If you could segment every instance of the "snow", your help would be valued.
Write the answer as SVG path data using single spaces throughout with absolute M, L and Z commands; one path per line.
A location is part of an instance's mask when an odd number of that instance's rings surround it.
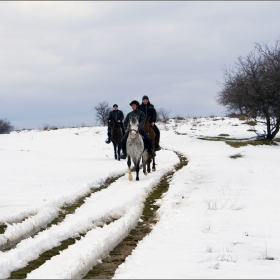
M 160 124 L 162 149 L 156 156 L 157 170 L 145 176 L 140 169 L 140 181 L 132 181 L 128 180 L 126 160 L 116 161 L 113 155 L 113 146 L 105 144 L 106 134 L 106 127 L 92 127 L 68 128 L 46 131 L 37 130 L 14 132 L 8 135 L 0 135 L 0 223 L 8 226 L 4 233 L 0 235 L 0 247 L 4 248 L 8 243 L 18 242 L 14 248 L 6 251 L 0 251 L 0 279 L 8 278 L 12 272 L 23 267 L 47 250 L 59 245 L 61 241 L 79 234 L 86 234 L 72 245 L 27 275 L 27 279 L 62 279 L 79 278 L 94 265 L 101 261 L 136 225 L 141 218 L 144 201 L 163 175 L 172 170 L 179 160 L 175 152 L 182 153 L 188 160 L 188 164 L 173 174 L 169 182 L 169 189 L 157 203 L 160 207 L 157 211 L 158 221 L 150 234 L 140 241 L 135 249 L 118 268 L 115 273 L 114 279 L 125 279 L 238 278 L 278 278 L 280 270 L 280 227 L 278 202 L 280 198 L 278 153 L 280 146 L 245 146 L 234 148 L 221 141 L 209 141 L 198 139 L 202 137 L 214 137 L 227 133 L 229 138 L 249 138 L 255 135 L 248 125 L 236 118 L 187 118 L 181 121 L 172 119 L 168 124 Z M 61 207 L 99 188 L 106 179 L 118 175 L 122 176 L 104 189 L 94 193 L 86 199 L 84 204 L 58 224 L 43 230 L 29 238 L 23 238 L 45 226 L 57 216 Z M 243 155 L 236 159 L 229 157 L 237 154 Z M 258 125 L 256 130 L 263 131 L 262 127 Z

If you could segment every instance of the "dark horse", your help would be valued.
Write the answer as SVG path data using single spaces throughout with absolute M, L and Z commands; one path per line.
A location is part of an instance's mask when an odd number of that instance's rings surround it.
M 155 150 L 155 133 L 149 121 L 150 120 L 150 116 L 146 118 L 145 124 L 143 128 L 147 133 L 151 139 L 152 141 L 152 148 L 154 152 Z M 153 162 L 152 165 L 152 171 L 154 171 L 156 170 L 155 163 L 155 156 L 152 161 L 150 155 L 145 155 L 145 159 L 144 157 L 144 153 L 142 158 L 143 166 L 143 170 L 146 171 L 146 168 L 148 173 L 152 172 L 151 171 L 151 167 L 150 166 L 151 162 Z M 146 166 L 143 165 L 147 164 L 146 165 Z
M 111 128 L 111 137 L 112 143 L 114 147 L 114 155 L 116 160 L 120 161 L 121 143 L 120 141 L 123 135 L 121 127 L 119 123 L 113 118 L 109 118 L 108 121 L 108 123 Z

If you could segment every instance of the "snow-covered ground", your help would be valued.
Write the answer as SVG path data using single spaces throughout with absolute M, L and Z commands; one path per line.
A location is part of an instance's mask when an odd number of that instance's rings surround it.
M 106 136 L 106 127 L 65 128 L 57 130 L 45 131 L 34 130 L 30 131 L 14 132 L 8 135 L 0 135 L 0 224 L 8 225 L 4 233 L 0 235 L 0 248 L 12 242 L 19 242 L 14 248 L 0 253 L 0 279 L 8 278 L 11 272 L 23 267 L 49 249 L 59 245 L 61 241 L 85 232 L 85 236 L 37 269 L 28 274 L 26 278 L 61 279 L 80 278 L 83 274 L 113 249 L 139 221 L 145 199 L 164 174 L 173 169 L 179 160 L 174 151 L 184 154 L 189 161 L 188 165 L 177 171 L 170 180 L 169 190 L 157 203 L 161 206 L 157 213 L 159 221 L 153 228 L 152 232 L 141 241 L 131 255 L 117 269 L 114 278 L 118 279 L 153 278 L 243 278 L 279 278 L 280 268 L 280 235 L 279 202 L 280 198 L 278 153 L 280 146 L 245 146 L 234 148 L 221 141 L 209 141 L 197 139 L 202 136 L 215 137 L 225 133 L 230 138 L 247 138 L 255 135 L 247 124 L 235 118 L 189 118 L 180 121 L 172 120 L 167 124 L 160 124 L 162 149 L 156 155 L 157 171 L 145 176 L 140 170 L 140 181 L 128 181 L 126 160 L 116 161 L 113 156 L 113 147 L 104 143 Z M 67 215 L 61 223 L 41 231 L 36 235 L 20 241 L 23 237 L 43 227 L 58 216 L 60 208 L 66 203 L 70 203 L 101 186 L 106 178 L 126 173 L 105 189 L 94 193 L 86 199 L 85 203 L 72 214 Z M 262 131 L 263 127 L 257 126 L 258 131 Z M 238 154 L 239 158 L 230 158 Z

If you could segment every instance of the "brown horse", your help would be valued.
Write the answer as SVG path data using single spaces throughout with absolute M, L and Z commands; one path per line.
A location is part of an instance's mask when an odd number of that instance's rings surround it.
M 120 143 L 120 141 L 122 137 L 123 136 L 121 127 L 119 123 L 113 118 L 108 119 L 108 121 L 111 128 L 111 137 L 112 143 L 114 147 L 114 155 L 116 160 L 120 161 L 121 141 Z
M 150 116 L 146 118 L 145 124 L 143 128 L 147 133 L 151 139 L 152 141 L 152 148 L 154 152 L 155 150 L 155 133 L 149 121 L 150 121 Z M 151 158 L 148 154 L 148 156 L 147 160 L 144 160 L 142 156 L 142 161 L 144 165 L 146 161 L 146 166 L 143 166 L 143 170 L 146 170 L 146 168 L 148 173 L 152 172 L 151 171 L 151 169 L 150 165 L 153 160 L 152 167 L 152 171 L 154 171 L 156 170 L 155 163 L 155 156 L 152 161 Z

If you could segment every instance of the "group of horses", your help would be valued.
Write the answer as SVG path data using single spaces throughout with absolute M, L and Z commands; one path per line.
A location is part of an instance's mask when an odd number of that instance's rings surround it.
M 129 127 L 130 127 L 126 145 L 127 159 L 128 170 L 129 176 L 129 180 L 132 181 L 133 179 L 131 171 L 131 162 L 133 162 L 135 167 L 136 175 L 136 179 L 138 182 L 139 178 L 140 163 L 142 158 L 143 172 L 146 175 L 151 172 L 151 162 L 152 164 L 152 171 L 156 171 L 155 162 L 155 158 L 151 158 L 147 150 L 145 147 L 143 138 L 139 132 L 138 128 L 139 122 L 137 117 L 131 117 L 129 120 Z M 121 139 L 123 135 L 122 130 L 120 124 L 113 118 L 109 118 L 108 122 L 111 128 L 111 138 L 114 149 L 114 153 L 115 159 L 120 161 L 121 145 Z M 147 117 L 143 128 L 147 133 L 152 141 L 152 147 L 155 152 L 155 133 L 149 121 L 151 117 Z

